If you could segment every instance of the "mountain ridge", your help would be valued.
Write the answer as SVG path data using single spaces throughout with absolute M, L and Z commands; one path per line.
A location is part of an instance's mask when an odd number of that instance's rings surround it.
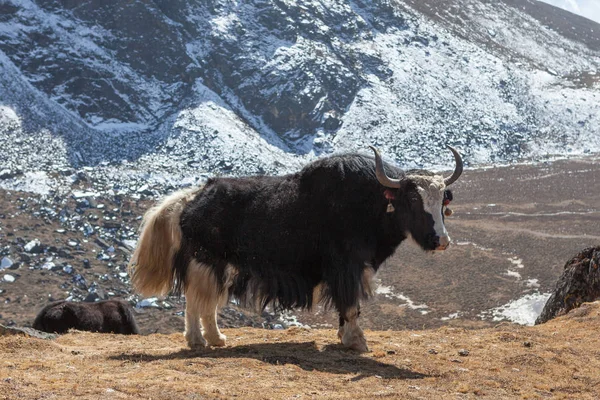
M 150 175 L 154 184 L 186 185 L 190 178 L 215 174 L 285 173 L 320 155 L 362 149 L 371 144 L 380 147 L 383 153 L 404 167 L 445 167 L 444 142 L 461 148 L 468 166 L 543 159 L 558 155 L 582 155 L 600 151 L 599 129 L 600 25 L 544 4 L 527 0 L 506 0 L 500 3 L 470 0 L 425 1 L 305 1 L 263 0 L 245 4 L 229 1 L 140 1 L 115 3 L 52 1 L 11 0 L 3 4 L 0 25 L 0 66 L 4 76 L 0 86 L 1 122 L 0 136 L 8 145 L 6 169 L 50 173 L 53 169 L 91 167 L 99 178 L 132 174 L 131 184 Z M 38 157 L 21 158 L 19 138 L 29 138 L 28 152 L 47 155 L 48 161 L 40 163 Z M 47 146 L 58 149 L 48 154 Z

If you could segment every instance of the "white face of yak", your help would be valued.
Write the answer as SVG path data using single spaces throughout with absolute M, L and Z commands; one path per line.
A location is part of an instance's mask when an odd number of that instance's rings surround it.
M 409 177 L 417 184 L 417 189 L 422 201 L 425 213 L 429 214 L 433 220 L 433 229 L 436 237 L 423 239 L 429 242 L 427 247 L 437 250 L 444 250 L 450 245 L 450 238 L 444 224 L 444 220 L 442 214 L 442 206 L 444 198 L 444 192 L 446 187 L 444 183 L 444 177 L 437 175 L 431 176 L 413 176 Z M 426 224 L 431 226 L 431 221 Z

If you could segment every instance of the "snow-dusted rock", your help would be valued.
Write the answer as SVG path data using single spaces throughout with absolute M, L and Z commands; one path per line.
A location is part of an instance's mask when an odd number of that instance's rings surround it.
M 27 243 L 24 247 L 25 252 L 30 253 L 39 253 L 43 252 L 43 248 L 40 241 L 38 239 L 34 239 Z
M 150 307 L 155 308 L 160 308 L 160 306 L 158 303 L 158 298 L 154 297 L 150 297 L 152 298 L 143 299 L 137 302 L 136 304 L 136 308 L 146 308 Z

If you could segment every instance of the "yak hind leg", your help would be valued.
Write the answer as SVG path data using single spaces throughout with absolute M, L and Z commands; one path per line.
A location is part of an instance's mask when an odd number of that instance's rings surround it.
M 189 291 L 186 295 L 185 322 L 185 327 L 184 336 L 189 347 L 193 349 L 204 347 L 206 346 L 206 342 L 201 333 L 200 320 L 200 303 L 197 295 L 192 295 Z
M 358 323 L 358 318 L 360 314 L 360 307 L 358 306 L 348 308 L 346 311 L 340 313 L 338 336 L 344 346 L 350 349 L 361 352 L 367 352 L 369 351 L 364 334 Z
M 185 336 L 190 347 L 208 346 L 225 346 L 227 337 L 220 332 L 217 323 L 217 313 L 219 306 L 223 304 L 227 298 L 227 290 L 223 290 L 222 286 L 218 282 L 211 266 L 200 263 L 193 260 L 189 265 L 187 273 L 185 293 L 186 295 L 186 331 Z

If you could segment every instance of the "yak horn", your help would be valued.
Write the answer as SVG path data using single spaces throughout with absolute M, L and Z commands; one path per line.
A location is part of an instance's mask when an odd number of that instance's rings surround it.
M 444 182 L 446 186 L 448 186 L 456 181 L 461 175 L 463 171 L 463 162 L 460 155 L 456 149 L 451 146 L 447 145 L 448 148 L 450 149 L 454 156 L 456 164 L 455 169 L 453 173 L 450 177 L 444 179 Z
M 368 146 L 373 150 L 375 154 L 376 168 L 376 176 L 379 182 L 385 187 L 390 188 L 394 188 L 396 189 L 401 187 L 401 181 L 398 179 L 393 179 L 388 177 L 384 171 L 383 162 L 378 150 L 372 146 Z

